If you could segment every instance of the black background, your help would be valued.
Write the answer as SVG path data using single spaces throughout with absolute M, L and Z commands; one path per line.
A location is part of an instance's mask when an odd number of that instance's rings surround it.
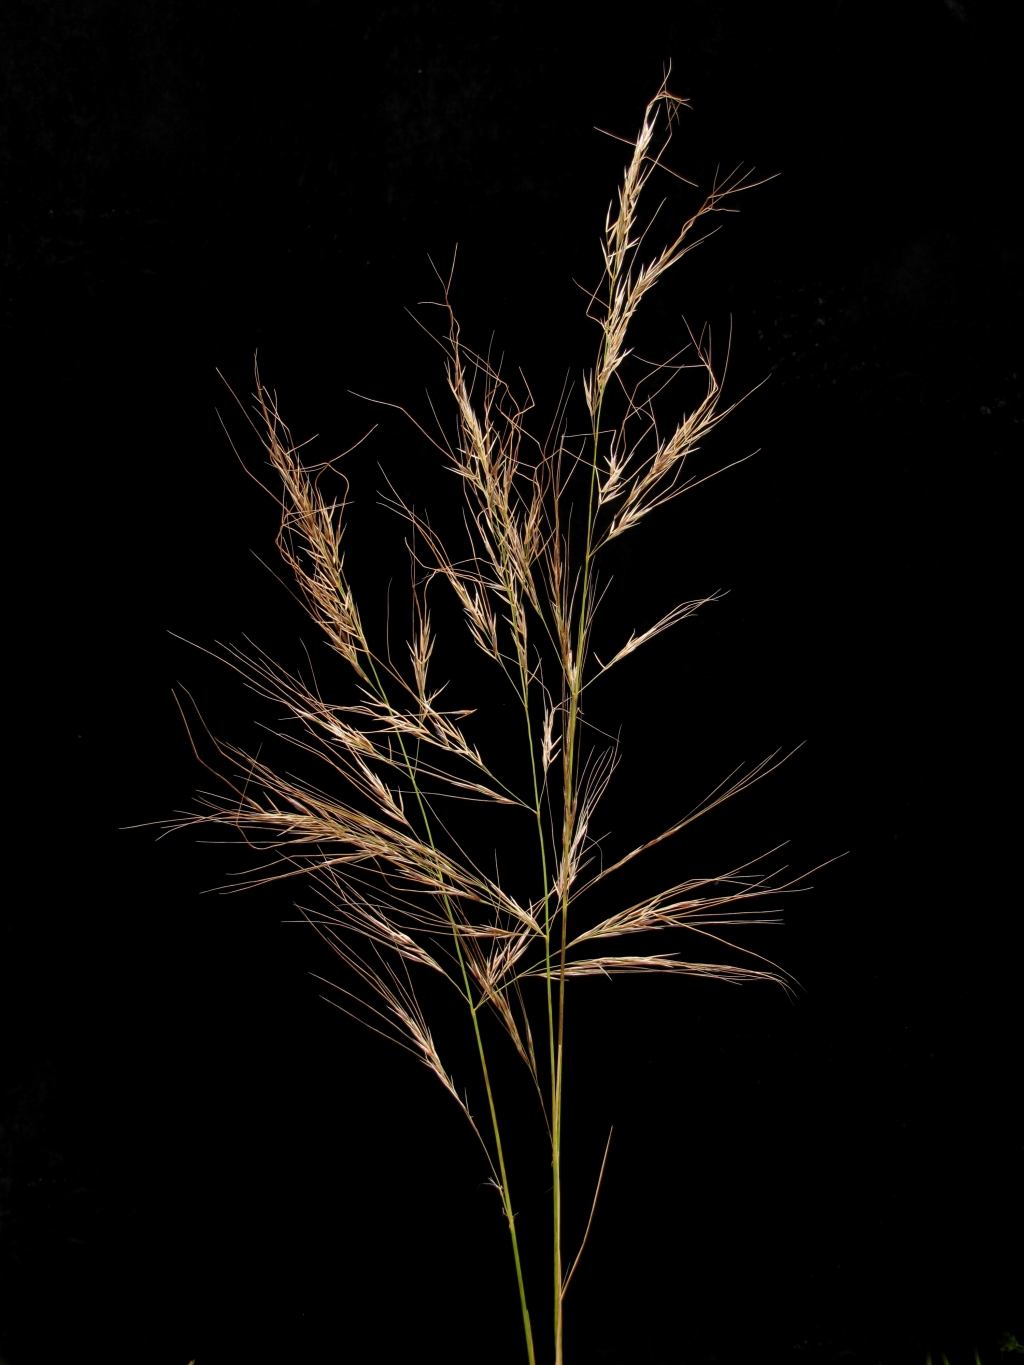
M 189 807 L 201 779 L 170 691 L 181 680 L 217 734 L 248 744 L 258 708 L 229 675 L 180 641 L 253 640 L 293 665 L 313 631 L 253 552 L 271 562 L 275 508 L 240 468 L 214 416 L 219 406 L 251 468 L 259 457 L 213 368 L 247 394 L 254 350 L 294 429 L 325 457 L 381 423 L 346 466 L 353 482 L 350 572 L 371 607 L 407 581 L 400 546 L 375 503 L 382 467 L 422 504 L 444 498 L 434 458 L 397 415 L 359 403 L 350 390 L 426 409 L 425 387 L 442 396 L 441 358 L 402 310 L 437 293 L 428 256 L 446 267 L 459 242 L 454 298 L 467 340 L 523 366 L 543 410 L 592 359 L 577 281 L 598 278 L 598 235 L 624 156 L 594 125 L 631 137 L 669 58 L 676 92 L 692 98 L 670 160 L 700 183 L 740 161 L 776 173 L 652 301 L 647 341 L 669 347 L 686 319 L 732 337 L 731 396 L 770 378 L 715 437 L 712 461 L 761 452 L 664 513 L 617 558 L 609 628 L 719 587 L 731 595 L 624 667 L 601 720 L 621 714 L 624 761 L 603 818 L 615 840 L 695 802 L 737 763 L 807 742 L 773 779 L 688 834 L 661 871 L 715 870 L 790 837 L 786 860 L 804 870 L 845 851 L 787 911 L 787 927 L 755 940 L 803 983 L 799 996 L 656 980 L 579 983 L 569 1077 L 570 1216 L 577 1235 L 610 1122 L 616 1139 L 592 1241 L 569 1298 L 568 1359 L 579 1362 L 861 1358 L 920 1362 L 927 1345 L 992 1361 L 999 1332 L 1022 1329 L 1019 965 L 1011 819 L 1009 465 L 1020 444 L 1020 248 L 1012 214 L 1014 83 L 1009 32 L 975 2 L 649 5 L 619 13 L 495 3 L 251 6 L 11 0 L 3 17 L 8 472 L 9 882 L 3 945 L 3 1232 L 0 1349 L 4 1362 L 520 1360 L 520 1331 L 499 1205 L 458 1113 L 424 1070 L 322 1003 L 308 971 L 329 969 L 280 888 L 233 899 L 201 894 L 244 863 L 239 852 L 120 828 Z M 544 1163 L 520 1175 L 523 1236 L 543 1249 Z M 688 201 L 667 181 L 668 213 Z

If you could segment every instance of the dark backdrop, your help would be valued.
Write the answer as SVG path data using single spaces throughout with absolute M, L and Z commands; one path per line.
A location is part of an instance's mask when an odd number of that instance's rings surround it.
M 451 3 L 371 6 L 9 1 L 3 22 L 8 586 L 9 883 L 3 942 L 3 1231 L 0 1353 L 5 1362 L 518 1361 L 521 1350 L 504 1229 L 469 1133 L 427 1072 L 322 1003 L 308 972 L 328 967 L 279 889 L 234 899 L 200 894 L 244 863 L 237 851 L 120 828 L 189 807 L 202 780 L 170 693 L 178 680 L 195 694 L 214 732 L 250 743 L 255 706 L 231 677 L 177 639 L 255 641 L 292 664 L 313 632 L 270 574 L 274 509 L 236 463 L 213 412 L 219 406 L 252 466 L 259 458 L 213 369 L 247 393 L 254 350 L 294 429 L 334 454 L 379 418 L 382 426 L 346 465 L 353 479 L 352 576 L 371 601 L 406 572 L 376 504 L 380 464 L 416 496 L 442 496 L 431 454 L 395 416 L 360 405 L 349 389 L 417 406 L 444 390 L 438 355 L 402 310 L 437 293 L 428 256 L 446 266 L 459 243 L 454 295 L 467 339 L 523 367 L 544 405 L 591 360 L 579 289 L 597 277 L 599 230 L 624 154 L 593 125 L 631 136 L 669 58 L 676 91 L 693 99 L 671 157 L 705 185 L 718 164 L 778 172 L 652 302 L 651 344 L 678 337 L 681 315 L 732 337 L 731 395 L 769 379 L 717 435 L 713 460 L 761 452 L 669 510 L 619 556 L 614 618 L 722 587 L 731 595 L 633 661 L 611 703 L 633 692 L 607 828 L 687 807 L 736 764 L 806 741 L 780 774 L 688 835 L 662 869 L 687 873 L 791 839 L 786 860 L 804 870 L 840 853 L 762 946 L 803 983 L 799 997 L 665 980 L 579 983 L 568 1113 L 578 1226 L 610 1122 L 617 1130 L 594 1235 L 569 1299 L 571 1360 L 582 1362 L 856 1358 L 916 1362 L 928 1345 L 993 1360 L 998 1333 L 1021 1330 L 1019 965 L 1011 851 L 1009 456 L 1020 444 L 1020 247 L 1011 211 L 1014 98 L 1009 33 L 975 0 L 797 5 L 653 4 L 599 17 L 593 8 Z M 519 1179 L 524 1236 L 544 1232 L 544 1168 Z

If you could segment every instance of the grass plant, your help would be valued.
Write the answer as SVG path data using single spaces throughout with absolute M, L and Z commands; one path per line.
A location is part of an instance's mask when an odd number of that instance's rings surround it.
M 406 524 L 411 557 L 412 631 L 401 659 L 364 622 L 342 553 L 348 486 L 333 463 L 308 464 L 258 374 L 251 419 L 276 477 L 281 519 L 277 544 L 306 609 L 350 679 L 340 700 L 260 653 L 228 649 L 220 656 L 297 725 L 282 736 L 326 765 L 324 783 L 307 782 L 234 745 L 216 741 L 215 770 L 226 786 L 174 825 L 227 825 L 270 858 L 250 884 L 281 876 L 305 876 L 319 894 L 302 912 L 349 971 L 336 996 L 341 1006 L 401 1044 L 433 1073 L 466 1117 L 485 1155 L 507 1222 L 527 1359 L 563 1361 L 564 1303 L 595 1213 L 570 1249 L 564 1224 L 563 1107 L 571 983 L 578 978 L 646 973 L 789 985 L 786 972 L 735 943 L 731 930 L 777 920 L 775 895 L 791 886 L 759 862 L 681 879 L 650 896 L 631 896 L 636 861 L 772 771 L 780 755 L 733 773 L 703 801 L 616 856 L 597 856 L 593 818 L 618 763 L 617 749 L 587 725 L 585 707 L 607 674 L 712 599 L 687 600 L 597 657 L 593 633 L 605 582 L 598 576 L 606 549 L 709 476 L 692 473 L 692 457 L 729 412 L 708 334 L 686 334 L 681 352 L 659 363 L 640 360 L 631 347 L 635 318 L 648 293 L 701 241 L 710 222 L 756 182 L 740 171 L 718 181 L 658 250 L 648 246 L 657 214 L 647 210 L 649 180 L 660 171 L 683 101 L 663 84 L 647 107 L 602 234 L 603 276 L 587 303 L 598 334 L 596 357 L 582 384 L 581 434 L 574 432 L 571 394 L 563 397 L 544 440 L 533 435 L 530 395 L 518 399 L 496 365 L 464 344 L 443 277 L 440 336 L 452 420 L 421 431 L 439 452 L 464 504 L 465 543 L 457 546 L 391 487 L 386 501 Z M 542 1119 L 537 1129 L 551 1166 L 550 1343 L 540 1346 L 529 1305 L 494 1058 L 503 1036 L 528 1073 Z M 429 598 L 445 588 L 459 604 L 470 641 L 493 669 L 494 681 L 480 698 L 482 712 L 502 688 L 515 707 L 524 760 L 518 770 L 507 769 L 473 736 L 469 708 L 446 708 L 431 670 L 436 641 Z M 531 846 L 534 892 L 524 897 L 470 852 L 445 797 L 481 802 Z M 447 980 L 459 999 L 479 1067 L 480 1106 L 457 1088 L 421 1002 L 424 975 Z M 656 413 L 667 385 L 696 380 L 700 391 L 683 417 L 664 430 Z M 691 934 L 696 953 L 658 950 L 666 930 Z M 743 955 L 739 964 L 717 960 L 723 941 Z

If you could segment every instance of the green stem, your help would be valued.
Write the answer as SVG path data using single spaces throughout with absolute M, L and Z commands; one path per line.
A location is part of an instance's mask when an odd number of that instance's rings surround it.
M 557 1071 L 556 1062 L 551 951 L 550 896 L 548 881 L 546 846 L 542 815 L 541 789 L 538 779 L 533 733 L 529 715 L 528 682 L 525 663 L 521 658 L 520 667 L 523 704 L 527 727 L 538 837 L 540 848 L 544 911 L 545 978 L 549 1052 L 552 1121 L 551 1125 L 553 1188 L 560 1193 L 560 1168 L 555 1116 L 558 1111 Z M 556 1298 L 556 1359 L 560 1359 L 559 1350 L 559 1333 L 561 1298 L 560 1217 L 560 1194 L 554 1199 L 554 1267 Z
M 438 865 L 438 879 L 441 889 L 441 896 L 452 931 L 466 999 L 470 1011 L 488 1103 L 497 1154 L 503 1206 L 509 1229 L 516 1272 L 529 1365 L 536 1365 L 536 1357 L 508 1179 L 495 1104 L 479 1022 L 472 1000 L 472 990 L 458 927 L 448 894 L 444 889 L 443 878 Z M 398 733 L 397 738 L 432 852 L 436 859 L 438 855 L 429 817 L 419 788 L 414 765 L 410 761 L 402 735 Z M 386 705 L 390 705 L 384 688 L 380 680 L 372 654 L 367 650 L 367 657 L 379 695 Z
M 551 921 L 546 849 L 542 812 L 541 787 L 538 777 L 534 738 L 529 712 L 529 684 L 528 661 L 525 651 L 525 629 L 521 636 L 513 620 L 520 677 L 520 692 L 527 729 L 535 810 L 540 851 L 544 909 L 545 974 L 551 1096 L 551 1125 L 553 1188 L 555 1195 L 553 1203 L 553 1225 L 555 1298 L 555 1341 L 556 1361 L 561 1363 L 561 1234 L 560 1151 L 557 1136 L 557 1116 L 559 1112 L 559 1067 L 556 1063 L 555 1035 L 551 961 Z M 507 591 L 510 603 L 515 600 L 512 596 L 514 589 L 503 559 Z M 518 612 L 524 611 L 521 599 L 517 604 Z
M 575 664 L 570 684 L 569 711 L 563 741 L 563 770 L 564 792 L 562 858 L 564 877 L 560 900 L 560 932 L 557 1050 L 553 1089 L 552 1114 L 555 1304 L 555 1365 L 563 1365 L 563 1325 L 562 1189 L 561 1168 L 565 995 L 569 885 L 569 862 L 575 814 L 575 788 L 576 744 L 586 631 L 587 608 L 593 551 L 600 431 L 603 397 L 602 393 L 597 396 L 592 432 L 593 442 L 585 551 L 577 632 Z M 607 335 L 602 345 L 595 385 L 603 364 Z M 610 281 L 610 299 L 614 296 L 614 275 Z M 550 981 L 550 956 L 547 973 Z

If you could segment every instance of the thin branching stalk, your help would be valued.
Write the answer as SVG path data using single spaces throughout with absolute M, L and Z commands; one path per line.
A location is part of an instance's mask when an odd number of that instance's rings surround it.
M 218 654 L 256 694 L 285 708 L 280 738 L 323 766 L 317 785 L 208 735 L 221 788 L 171 824 L 230 826 L 265 857 L 241 886 L 300 876 L 315 888 L 319 903 L 299 909 L 345 965 L 354 989 L 338 985 L 346 1009 L 417 1056 L 455 1099 L 482 1145 L 509 1229 L 528 1359 L 537 1359 L 491 1057 L 494 1023 L 527 1069 L 538 1100 L 552 1168 L 552 1360 L 563 1365 L 565 1296 L 593 1223 L 597 1192 L 576 1255 L 565 1253 L 563 1147 L 568 985 L 571 978 L 652 972 L 791 985 L 785 971 L 732 941 L 730 930 L 777 921 L 777 898 L 800 884 L 757 860 L 715 875 L 695 875 L 641 900 L 622 895 L 612 913 L 588 913 L 588 893 L 630 883 L 615 875 L 775 769 L 779 755 L 730 776 L 695 808 L 594 871 L 593 819 L 618 764 L 617 750 L 589 746 L 583 701 L 588 689 L 635 652 L 719 595 L 685 601 L 599 659 L 593 647 L 600 556 L 608 545 L 702 480 L 687 471 L 693 455 L 726 414 L 708 335 L 689 336 L 687 355 L 656 364 L 634 358 L 629 337 L 642 299 L 699 241 L 699 227 L 755 182 L 740 171 L 718 181 L 664 247 L 647 250 L 653 215 L 640 216 L 648 182 L 662 162 L 683 102 L 662 86 L 647 108 L 602 238 L 603 279 L 589 297 L 588 313 L 600 330 L 595 360 L 581 387 L 588 419 L 585 439 L 569 435 L 565 401 L 543 441 L 530 434 L 531 395 L 518 400 L 491 361 L 465 347 L 450 300 L 450 280 L 440 279 L 445 327 L 439 337 L 454 420 L 420 430 L 440 452 L 464 499 L 466 544 L 458 550 L 390 486 L 385 502 L 408 523 L 412 578 L 412 627 L 403 664 L 367 633 L 342 553 L 347 485 L 332 464 L 308 464 L 257 373 L 252 423 L 278 481 L 279 551 L 295 577 L 297 596 L 350 676 L 343 698 L 329 701 L 316 678 L 293 674 L 259 653 L 223 648 Z M 436 641 L 428 600 L 436 584 L 446 585 L 461 608 L 471 644 L 488 659 L 521 713 L 525 762 L 514 772 L 469 739 L 468 710 L 443 708 L 430 676 Z M 445 797 L 480 802 L 514 823 L 528 817 L 537 839 L 535 892 L 522 902 L 475 858 L 438 810 Z M 467 1008 L 490 1126 L 485 1131 L 442 1060 L 415 988 L 424 971 L 447 980 Z M 655 404 L 668 383 L 696 370 L 703 393 L 669 433 L 660 429 Z M 668 931 L 699 936 L 700 952 L 692 959 L 635 940 Z M 711 943 L 744 953 L 747 965 L 704 960 Z M 325 476 L 338 477 L 339 494 L 328 497 Z M 529 994 L 543 981 L 543 1001 Z

